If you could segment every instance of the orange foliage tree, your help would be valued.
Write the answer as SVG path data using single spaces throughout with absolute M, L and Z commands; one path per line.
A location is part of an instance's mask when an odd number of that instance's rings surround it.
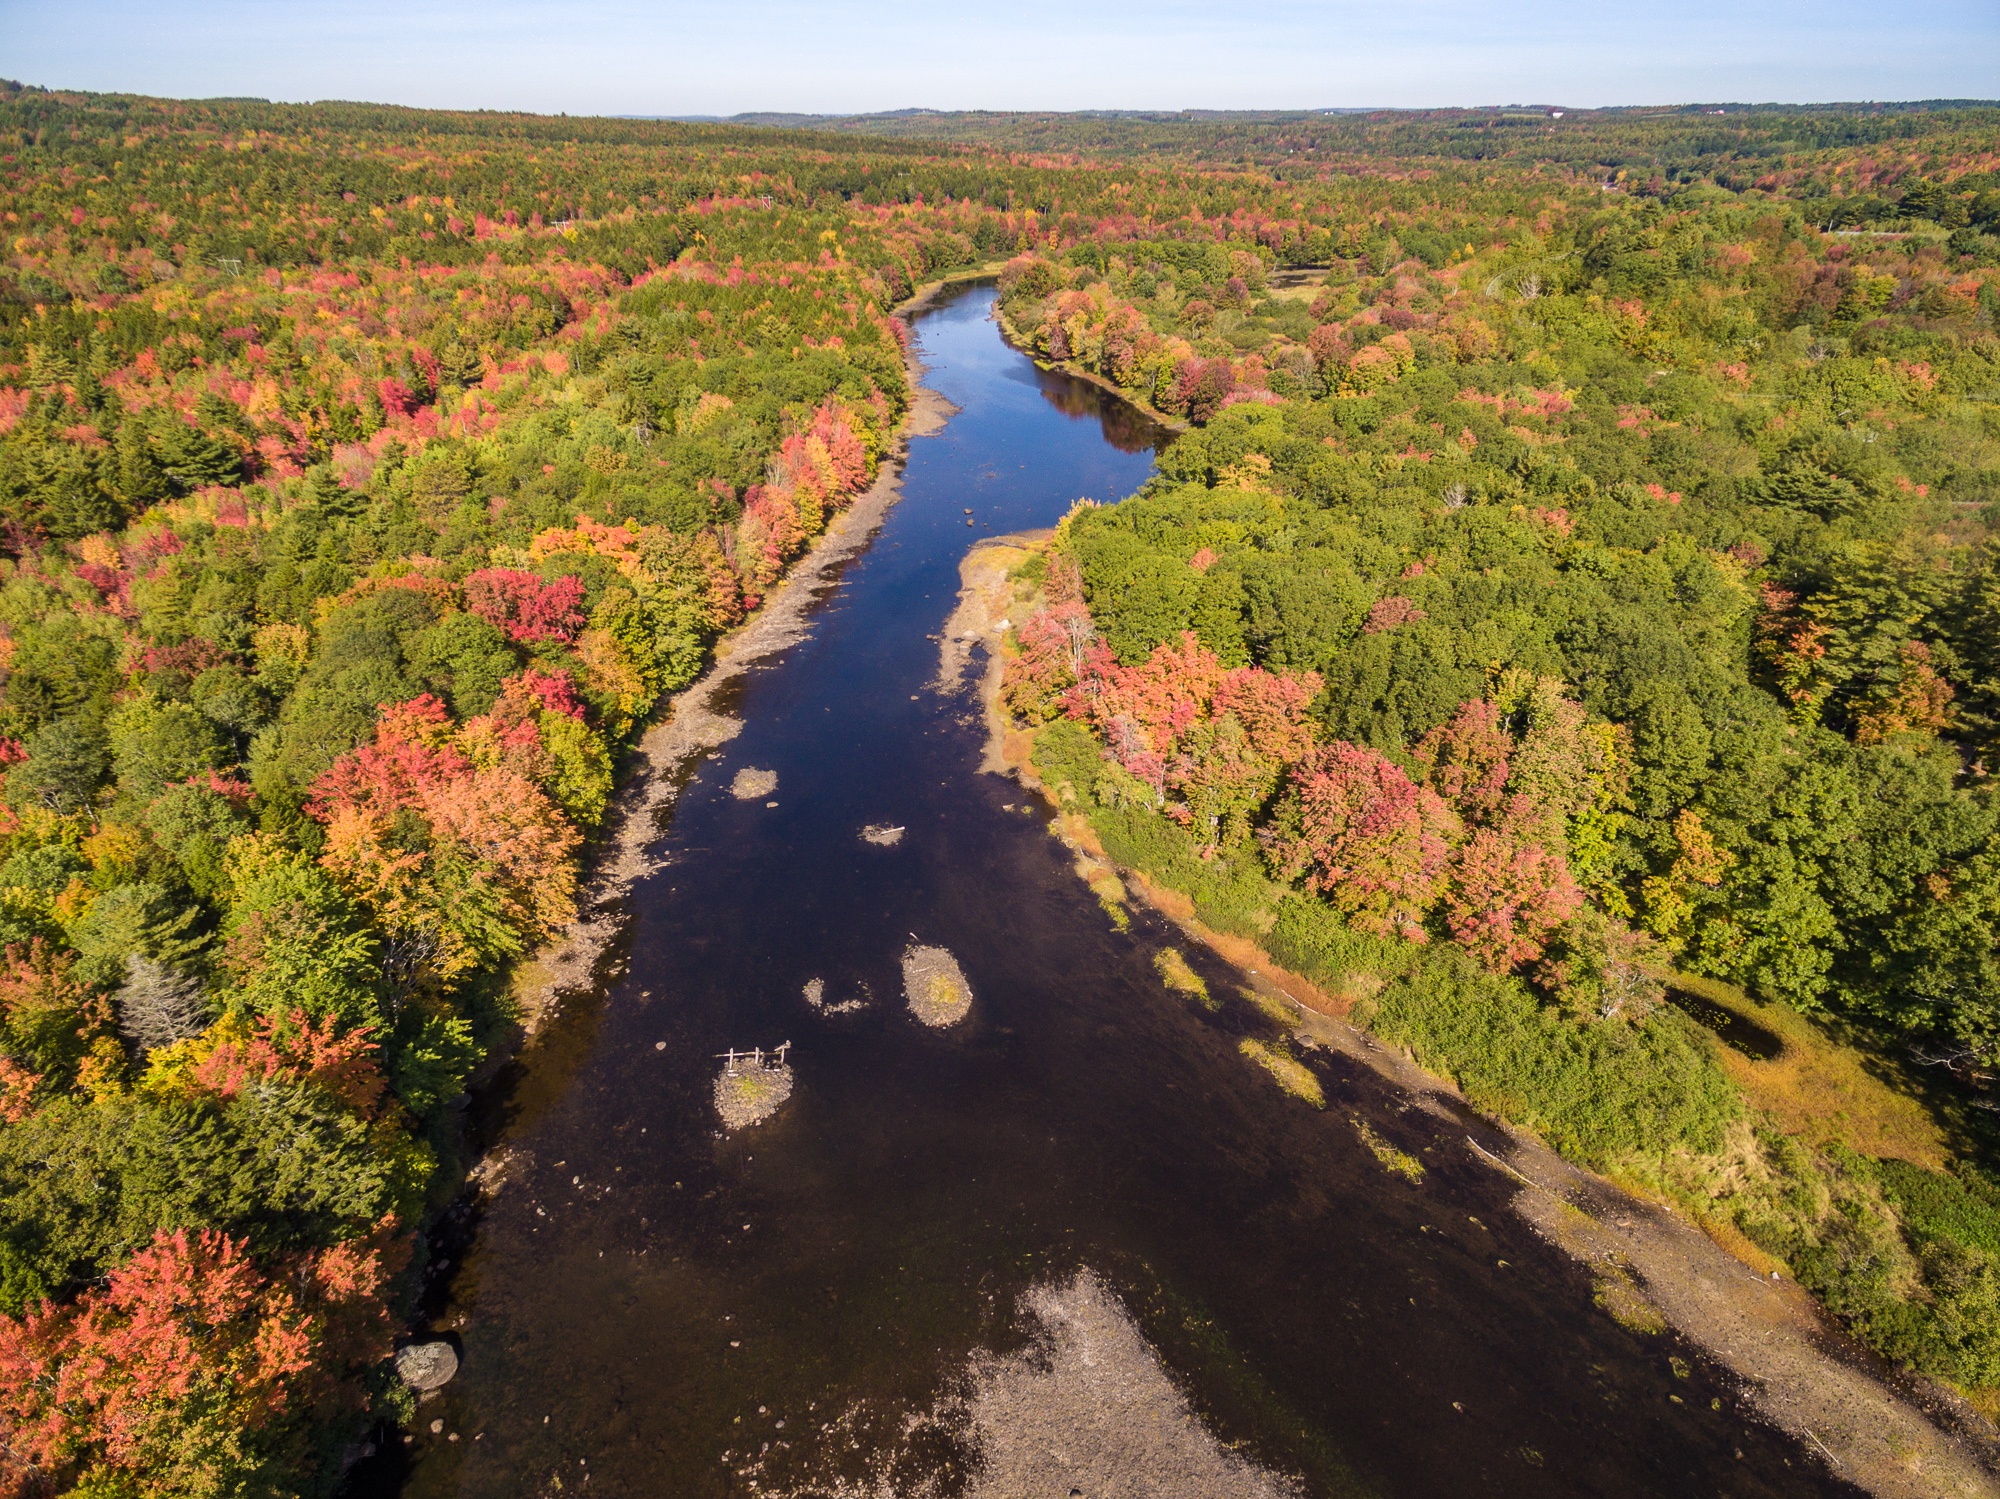
M 330 1412 L 344 1397 L 341 1381 L 350 1368 L 386 1357 L 393 1327 L 382 1292 L 399 1264 L 388 1220 L 370 1240 L 309 1252 L 262 1267 L 239 1241 L 218 1230 L 161 1231 L 98 1289 L 63 1307 L 49 1302 L 23 1319 L 0 1318 L 0 1420 L 7 1430 L 0 1467 L 15 1493 L 39 1492 L 89 1464 L 142 1477 L 152 1493 L 228 1493 L 286 1480 L 299 1464 L 303 1439 L 292 1417 Z
M 388 942 L 390 978 L 400 991 L 425 978 L 445 984 L 470 969 L 522 951 L 569 920 L 574 910 L 576 832 L 546 793 L 506 758 L 479 766 L 444 740 L 452 725 L 441 705 L 428 696 L 384 710 L 373 741 L 338 761 L 314 786 L 311 809 L 328 827 L 322 863 L 373 913 Z

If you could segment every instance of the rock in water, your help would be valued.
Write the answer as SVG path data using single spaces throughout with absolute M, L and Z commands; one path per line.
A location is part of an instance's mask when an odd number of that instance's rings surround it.
M 411 1388 L 425 1392 L 441 1388 L 455 1376 L 459 1362 L 456 1352 L 449 1343 L 441 1341 L 408 1344 L 395 1353 L 394 1362 L 396 1373 Z
M 932 1027 L 947 1027 L 960 1021 L 969 1011 L 972 999 L 971 990 L 955 958 L 946 948 L 932 946 L 913 946 L 904 953 L 902 962 L 907 1000 L 910 1008 L 920 1021 Z
M 730 790 L 732 795 L 739 800 L 753 800 L 767 798 L 778 786 L 778 777 L 776 771 L 748 767 L 739 770 L 731 783 Z
M 829 1003 L 825 998 L 826 986 L 823 979 L 815 977 L 804 986 L 803 992 L 806 1002 L 815 1010 L 822 1014 L 831 1016 L 844 1014 L 864 1009 L 868 1003 L 866 985 L 861 985 L 864 997 Z

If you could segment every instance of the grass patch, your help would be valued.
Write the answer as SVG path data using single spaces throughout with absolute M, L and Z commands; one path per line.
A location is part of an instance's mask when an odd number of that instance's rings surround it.
M 1767 1277 L 1783 1269 L 1782 1262 L 1751 1240 L 1733 1219 L 1713 1213 L 1702 1213 L 1697 1216 L 1696 1223 L 1713 1242 L 1762 1276 Z
M 1316 1108 L 1324 1108 L 1324 1097 L 1319 1082 L 1312 1072 L 1277 1045 L 1269 1045 L 1251 1038 L 1244 1038 L 1239 1044 L 1239 1051 L 1270 1073 L 1284 1091 L 1309 1103 Z
M 1192 970 L 1179 950 L 1168 948 L 1155 953 L 1153 964 L 1167 988 L 1194 998 L 1210 1008 L 1214 1008 L 1206 983 Z
M 1755 1003 L 1740 988 L 1711 979 L 1675 974 L 1671 984 L 1776 1035 L 1784 1045 L 1778 1057 L 1762 1062 L 1724 1045 L 1714 1048 L 1723 1071 L 1742 1089 L 1752 1108 L 1769 1116 L 1780 1129 L 1820 1149 L 1836 1142 L 1866 1156 L 1902 1160 L 1935 1171 L 1943 1169 L 1949 1154 L 1944 1130 L 1919 1098 L 1910 1096 L 1921 1084 L 1891 1059 L 1864 1052 L 1823 1024 L 1781 1005 Z
M 1130 929 L 1130 919 L 1126 904 L 1128 896 L 1124 886 L 1115 873 L 1107 869 L 1091 874 L 1087 880 L 1088 886 L 1117 930 L 1124 933 Z
M 1280 1025 L 1289 1027 L 1298 1023 L 1299 1016 L 1286 1001 L 1276 996 L 1265 994 L 1250 986 L 1240 986 L 1237 993 L 1267 1018 Z
M 1363 1143 L 1387 1171 L 1403 1177 L 1414 1184 L 1422 1182 L 1426 1169 L 1416 1158 L 1398 1149 L 1385 1140 L 1368 1125 L 1357 1118 L 1352 1121 L 1357 1132 Z
M 1030 549 L 1023 554 L 1023 560 L 1008 572 L 1009 581 L 1031 588 L 1039 588 L 1047 574 L 1047 557 L 1043 551 Z

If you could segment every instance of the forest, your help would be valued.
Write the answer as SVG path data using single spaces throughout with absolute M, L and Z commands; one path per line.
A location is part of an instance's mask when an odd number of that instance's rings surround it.
M 1578 1158 L 1702 1212 L 1722 1239 L 1786 1267 L 1881 1351 L 1977 1393 L 2000 1384 L 2000 1166 L 1982 1107 L 2000 1044 L 2000 836 L 1987 764 L 1999 748 L 2000 111 L 1987 106 L 1300 117 L 933 116 L 820 129 L 91 95 L 0 82 L 0 763 L 0 1471 L 10 1493 L 326 1494 L 358 1432 L 410 1412 L 386 1358 L 424 1264 L 426 1225 L 461 1189 L 465 1090 L 518 1031 L 514 968 L 574 916 L 580 874 L 633 740 L 879 467 L 909 401 L 897 304 L 946 272 L 991 272 L 1014 340 L 1189 425 L 1141 495 L 1074 511 L 1036 566 L 1046 600 L 1006 678 L 1048 784 L 1099 823 L 1108 845 L 1347 994 L 1357 1018 Z M 1925 1150 L 1802 1130 L 1758 1103 L 1687 1008 L 1701 994 L 1774 1006 L 1908 1067 L 1945 1123 Z
M 1773 204 L 1717 190 L 1605 193 L 1440 247 L 1430 220 L 1350 228 L 1329 273 L 1298 282 L 1266 243 L 1104 240 L 1013 260 L 1001 273 L 1003 315 L 1015 340 L 1191 424 L 1138 496 L 1074 510 L 1036 564 L 1046 607 L 1021 631 L 1004 689 L 1013 712 L 1043 729 L 1035 753 L 1045 781 L 1092 815 L 1111 854 L 1190 892 L 1209 924 L 1253 936 L 1473 1097 L 1640 1191 L 1684 1206 L 1755 1266 L 1787 1269 L 1885 1356 L 1977 1392 L 2000 1380 L 2000 1183 L 1988 1096 L 2000 1042 L 2000 841 L 1990 768 L 2000 747 L 2000 339 L 1989 174 L 1911 183 L 1895 231 L 1827 230 L 1815 194 Z M 1903 1093 L 1904 1124 L 1868 1126 L 1727 1056 L 1702 1019 L 1795 1033 L 1804 1015 Z

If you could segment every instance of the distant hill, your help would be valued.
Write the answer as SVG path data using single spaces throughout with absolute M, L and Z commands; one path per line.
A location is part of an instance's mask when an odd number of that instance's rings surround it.
M 1634 129 L 1685 137 L 1671 154 L 1710 156 L 1729 150 L 1751 154 L 1854 145 L 1866 140 L 1958 127 L 1990 128 L 1991 100 L 1927 100 L 1885 103 L 1753 104 L 1731 101 L 1587 109 L 1552 103 L 1400 110 L 1345 106 L 1282 110 L 1198 110 L 948 111 L 919 107 L 846 115 L 764 111 L 723 117 L 691 115 L 636 117 L 726 129 L 803 131 L 1108 160 L 1180 161 L 1216 165 L 1255 163 L 1279 170 L 1325 152 L 1487 157 L 1520 153 L 1531 137 L 1541 142 L 1528 153 L 1569 161 L 1595 160 L 1611 169 L 1633 165 Z

